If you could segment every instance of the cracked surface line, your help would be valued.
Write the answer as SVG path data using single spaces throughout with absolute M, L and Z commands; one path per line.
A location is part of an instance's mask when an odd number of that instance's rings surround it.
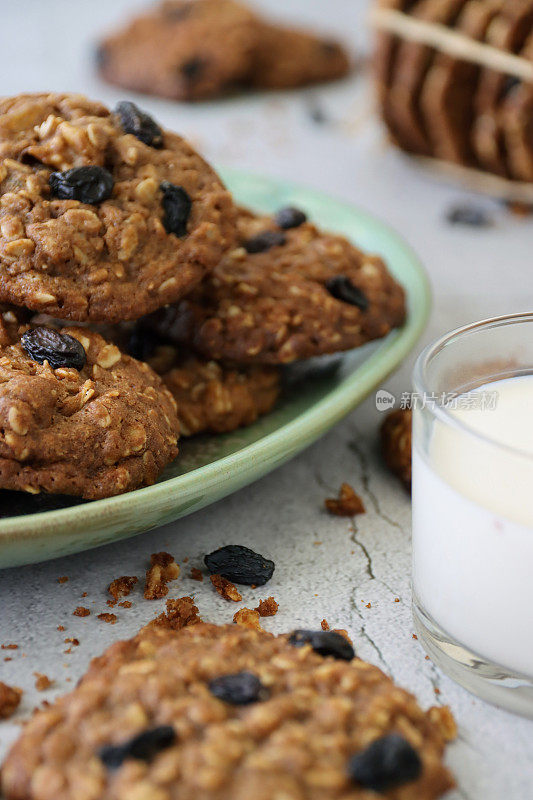
M 348 442 L 348 448 L 357 459 L 360 466 L 363 486 L 371 501 L 376 514 L 388 524 L 397 529 L 405 536 L 407 532 L 402 525 L 388 516 L 382 509 L 377 496 L 370 487 L 371 470 L 368 462 L 368 458 L 366 454 L 359 445 L 357 439 L 363 438 L 356 426 L 352 426 L 352 434 L 355 438 Z

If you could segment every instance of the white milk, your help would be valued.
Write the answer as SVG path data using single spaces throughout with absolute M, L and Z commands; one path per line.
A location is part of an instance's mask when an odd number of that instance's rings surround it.
M 496 407 L 479 410 L 458 408 L 449 412 L 463 425 L 478 432 L 481 436 L 436 421 L 431 432 L 428 460 L 416 447 L 413 453 L 413 576 L 414 590 L 421 604 L 438 625 L 455 640 L 488 660 L 533 677 L 533 374 L 486 384 L 475 391 L 498 392 Z

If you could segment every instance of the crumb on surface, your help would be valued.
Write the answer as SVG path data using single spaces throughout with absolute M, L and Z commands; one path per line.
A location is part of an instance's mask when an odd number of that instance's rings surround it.
M 118 603 L 119 607 L 126 608 L 131 608 L 133 604 L 132 601 L 126 600 L 125 600 Z
M 81 598 L 84 598 L 88 596 L 88 592 L 84 591 L 81 596 L 83 597 Z
M 321 629 L 325 631 L 329 631 L 330 629 L 330 628 L 329 624 L 325 618 L 321 621 Z
M 369 609 L 372 607 L 371 602 L 369 602 L 365 604 L 365 606 L 368 610 Z
M 242 596 L 233 583 L 219 575 L 214 574 L 210 576 L 210 580 L 216 590 L 220 596 L 229 601 L 238 602 L 242 601 Z
M 340 488 L 338 498 L 327 498 L 325 501 L 325 507 L 330 514 L 341 516 L 352 516 L 365 513 L 365 508 L 362 500 L 355 492 L 353 488 L 348 483 L 343 483 Z
M 202 572 L 199 568 L 195 567 L 192 567 L 190 571 L 190 578 L 196 581 L 203 582 L 204 577 Z
M 68 576 L 62 576 L 57 578 L 57 582 L 60 584 L 63 584 L 69 581 L 69 580 Z
M 52 680 L 45 674 L 37 672 L 34 672 L 35 679 L 35 688 L 39 691 L 44 691 L 48 689 L 53 685 L 54 681 Z
M 413 633 L 412 635 L 412 639 L 417 640 L 418 640 L 418 637 L 416 633 Z
M 250 609 L 245 607 L 238 610 L 233 617 L 233 622 L 239 625 L 263 632 L 265 632 L 260 623 L 260 616 L 258 611 L 254 609 Z
M 12 643 L 5 643 L 0 646 L 2 650 L 15 650 L 19 648 L 19 645 Z
M 6 719 L 12 716 L 19 704 L 23 693 L 21 689 L 17 687 L 13 687 L 0 681 L 0 719 Z
M 274 616 L 277 612 L 279 608 L 277 601 L 271 596 L 265 599 L 260 601 L 258 605 L 255 609 L 259 614 L 260 617 Z
M 150 556 L 151 565 L 146 572 L 146 578 L 144 590 L 144 598 L 148 600 L 160 599 L 166 596 L 169 590 L 166 584 L 178 578 L 180 571 L 180 567 L 169 553 L 164 552 L 155 553 Z
M 394 602 L 397 603 L 401 602 L 400 601 L 400 599 L 401 598 L 398 597 L 394 598 Z
M 137 576 L 121 576 L 110 583 L 107 590 L 115 602 L 129 595 L 138 581 Z
M 202 620 L 198 613 L 199 609 L 194 603 L 193 598 L 189 596 L 185 596 L 180 598 L 167 600 L 166 605 L 166 612 L 164 612 L 154 619 L 149 625 L 154 626 L 168 627 L 174 630 L 179 630 L 184 627 L 202 622 Z
M 78 639 L 74 637 L 68 637 L 64 639 L 64 643 L 67 644 L 71 644 L 74 646 L 79 646 L 80 643 Z
M 97 615 L 98 619 L 110 624 L 114 624 L 116 623 L 118 618 L 117 618 L 116 614 L 107 612 L 104 612 Z
M 91 612 L 88 608 L 81 606 L 79 606 L 74 610 L 73 615 L 79 617 L 84 617 L 89 616 Z
M 57 628 L 58 631 L 62 632 L 66 630 L 65 626 L 61 625 L 58 625 Z

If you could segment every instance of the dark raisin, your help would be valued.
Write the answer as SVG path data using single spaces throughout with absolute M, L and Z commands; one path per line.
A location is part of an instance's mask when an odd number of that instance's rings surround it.
M 309 644 L 315 652 L 323 656 L 332 656 L 336 659 L 350 661 L 356 656 L 352 646 L 341 634 L 331 631 L 295 630 L 289 637 L 289 641 L 293 646 L 300 647 Z
M 132 329 L 126 344 L 126 352 L 132 357 L 141 361 L 147 361 L 154 353 L 161 341 L 159 336 L 153 331 L 141 324 L 137 324 Z
M 227 545 L 205 556 L 204 563 L 211 574 L 217 574 L 236 584 L 263 586 L 271 578 L 275 568 L 275 563 L 246 547 L 237 545 Z
M 244 248 L 248 253 L 252 254 L 264 252 L 276 246 L 283 246 L 286 242 L 286 237 L 282 232 L 266 230 L 261 232 L 243 243 Z
M 183 187 L 172 184 L 164 180 L 160 186 L 163 193 L 162 205 L 165 213 L 163 219 L 163 223 L 167 232 L 172 233 L 179 237 L 185 236 L 187 232 L 187 224 L 190 214 L 192 206 L 191 199 Z
M 417 752 L 401 735 L 392 733 L 374 741 L 364 750 L 351 758 L 348 765 L 348 772 L 352 781 L 361 786 L 381 793 L 398 786 L 417 779 L 420 775 L 422 770 L 422 762 Z
M 268 693 L 257 676 L 250 672 L 244 671 L 238 673 L 217 677 L 209 682 L 209 689 L 214 696 L 227 703 L 234 705 L 244 705 L 266 699 Z
M 192 7 L 192 3 L 185 3 L 180 6 L 169 6 L 164 8 L 164 16 L 175 21 L 184 19 L 191 15 Z
M 172 726 L 159 726 L 143 732 L 121 745 L 112 745 L 103 747 L 99 752 L 99 757 L 108 769 L 118 769 L 126 759 L 135 759 L 149 762 L 161 751 L 172 745 L 177 738 Z
M 66 171 L 52 173 L 49 178 L 49 184 L 53 196 L 63 200 L 77 200 L 84 203 L 95 204 L 107 199 L 111 196 L 114 184 L 113 178 L 110 172 L 101 166 L 82 166 L 72 168 Z
M 328 57 L 332 57 L 338 55 L 340 50 L 339 46 L 336 42 L 329 40 L 325 40 L 321 42 L 320 41 L 319 46 L 323 54 Z
M 190 84 L 200 78 L 205 69 L 206 61 L 198 57 L 194 57 L 180 65 L 180 73 Z
M 364 311 L 368 310 L 369 303 L 367 298 L 363 292 L 354 285 L 350 279 L 346 276 L 338 275 L 326 281 L 325 286 L 327 290 L 335 299 L 355 306 Z
M 146 113 L 139 109 L 133 102 L 127 101 L 122 101 L 116 105 L 115 112 L 119 118 L 122 129 L 125 133 L 134 135 L 138 139 L 145 144 L 157 148 L 161 148 L 163 144 L 163 136 L 162 131 L 158 124 Z
M 275 217 L 275 221 L 278 226 L 283 229 L 289 229 L 298 227 L 307 221 L 307 215 L 299 209 L 291 206 L 287 206 L 278 211 Z
M 457 206 L 449 209 L 446 215 L 447 221 L 451 224 L 464 225 L 474 227 L 488 227 L 492 226 L 493 222 L 492 218 L 482 209 L 478 207 L 470 206 Z
M 86 364 L 86 353 L 80 342 L 72 336 L 44 326 L 34 328 L 24 333 L 21 339 L 21 346 L 32 359 L 42 364 L 46 359 L 52 368 L 66 367 L 81 370 Z

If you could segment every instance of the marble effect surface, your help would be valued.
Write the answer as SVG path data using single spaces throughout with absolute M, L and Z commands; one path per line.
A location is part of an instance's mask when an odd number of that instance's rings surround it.
M 0 724 L 0 760 L 20 725 L 36 705 L 72 688 L 92 657 L 118 638 L 126 638 L 162 609 L 163 602 L 144 602 L 138 586 L 131 609 L 114 609 L 119 621 L 111 626 L 96 618 L 106 607 L 106 587 L 112 579 L 125 574 L 143 576 L 151 552 L 168 549 L 182 565 L 182 575 L 171 588 L 170 597 L 193 593 L 205 619 L 227 623 L 238 606 L 222 600 L 205 581 L 202 585 L 187 578 L 190 567 L 200 565 L 204 553 L 229 542 L 247 545 L 276 560 L 274 579 L 263 590 L 243 590 L 243 605 L 250 606 L 271 593 L 280 603 L 279 615 L 264 622 L 273 633 L 300 626 L 319 626 L 322 619 L 350 631 L 359 655 L 380 666 L 424 704 L 450 704 L 461 732 L 446 756 L 460 786 L 449 800 L 526 800 L 533 784 L 533 723 L 487 705 L 458 687 L 429 662 L 413 634 L 410 607 L 410 502 L 402 487 L 383 470 L 377 450 L 377 429 L 381 419 L 372 397 L 316 445 L 265 479 L 195 515 L 129 541 L 54 562 L 0 573 L 0 643 L 16 642 L 18 650 L 0 650 L 0 678 L 25 689 L 20 711 L 11 721 Z M 397 228 L 421 256 L 432 278 L 435 308 L 425 341 L 459 324 L 495 314 L 525 310 L 530 304 L 530 246 L 533 221 L 516 218 L 490 200 L 474 200 L 490 214 L 495 224 L 487 231 L 449 226 L 444 219 L 449 206 L 474 199 L 459 189 L 432 181 L 388 146 L 373 113 L 368 78 L 363 67 L 352 78 L 331 86 L 290 93 L 241 96 L 209 104 L 185 106 L 142 97 L 142 105 L 165 124 L 187 134 L 213 162 L 290 178 L 364 206 Z M 4 61 L 1 94 L 47 89 L 82 91 L 112 104 L 126 94 L 101 84 L 92 74 L 89 58 L 96 35 L 138 4 L 122 0 L 81 0 L 76 5 L 66 0 L 18 0 L 3 7 L 0 43 Z M 359 0 L 264 0 L 259 4 L 289 19 L 305 19 L 336 32 L 363 57 L 370 47 L 364 22 L 366 3 Z M 352 484 L 364 499 L 368 512 L 354 520 L 330 517 L 323 510 L 324 497 L 334 495 L 343 480 Z M 412 358 L 384 386 L 398 395 L 409 385 Z M 55 683 L 43 694 L 34 689 L 34 672 L 46 673 Z M 83 619 L 71 616 L 76 605 L 87 605 L 92 615 Z M 78 637 L 80 645 L 67 654 L 66 637 Z M 324 121 L 313 121 L 318 109 Z

